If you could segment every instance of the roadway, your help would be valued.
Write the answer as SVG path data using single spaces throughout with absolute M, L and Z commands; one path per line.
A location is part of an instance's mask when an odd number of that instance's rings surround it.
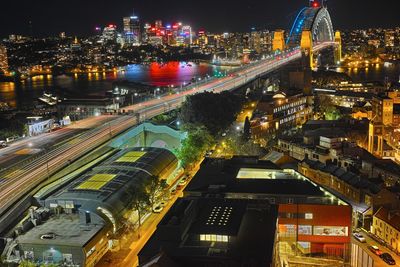
M 370 237 L 363 231 L 364 232 L 360 232 L 365 238 L 366 239 L 366 243 L 362 243 L 358 241 L 353 237 L 352 238 L 352 243 L 359 245 L 361 247 L 373 258 L 374 262 L 374 267 L 386 267 L 390 266 L 386 263 L 378 256 L 369 250 L 368 247 L 374 245 L 378 247 L 381 251 L 385 253 L 389 253 L 394 259 L 396 261 L 396 265 L 393 266 L 400 266 L 400 257 L 390 250 L 384 246 L 380 244 Z
M 0 177 L 0 214 L 2 219 L 7 218 L 8 209 L 21 198 L 38 187 L 43 182 L 53 173 L 59 170 L 86 153 L 107 141 L 114 135 L 124 131 L 133 126 L 147 119 L 174 109 L 180 106 L 187 96 L 207 91 L 219 93 L 225 91 L 232 90 L 246 84 L 251 80 L 280 68 L 288 63 L 301 58 L 301 50 L 298 48 L 264 60 L 259 61 L 233 71 L 229 76 L 218 79 L 211 79 L 199 84 L 191 85 L 182 92 L 178 91 L 175 94 L 160 96 L 154 99 L 120 109 L 130 113 L 135 113 L 135 117 L 127 116 L 119 117 L 94 129 L 88 131 L 51 149 L 46 149 L 43 152 L 43 142 L 51 141 L 53 136 L 55 141 L 64 139 L 70 134 L 65 130 L 56 132 L 47 136 L 41 135 L 35 138 L 24 140 L 3 150 L 4 162 L 17 160 L 13 155 L 22 148 L 32 143 L 31 148 L 25 151 L 28 155 L 30 151 L 36 152 L 42 150 L 35 159 L 27 163 L 2 173 Z M 313 50 L 319 50 L 332 45 L 332 43 L 323 43 L 315 46 Z M 0 219 L 0 226 L 4 224 Z
M 245 67 L 234 70 L 226 77 L 215 79 L 216 78 L 207 79 L 200 84 L 196 83 L 185 88 L 183 91 L 178 88 L 174 89 L 177 90 L 172 94 L 160 96 L 148 101 L 121 108 L 121 112 L 133 112 L 137 114 L 142 121 L 154 115 L 155 110 L 162 110 L 162 113 L 169 111 L 181 105 L 184 101 L 186 97 L 192 95 L 206 91 L 218 93 L 235 89 L 244 85 L 256 78 L 276 70 L 289 63 L 301 58 L 301 50 L 297 48 L 278 55 L 250 64 Z M 330 42 L 314 45 L 314 51 L 318 51 L 334 44 Z
M 117 252 L 108 252 L 96 265 L 96 267 L 106 267 L 112 265 L 115 267 L 135 267 L 139 265 L 138 255 L 141 250 L 146 244 L 156 230 L 159 223 L 178 199 L 183 196 L 183 192 L 185 188 L 189 183 L 192 177 L 196 174 L 200 167 L 202 160 L 200 160 L 195 167 L 186 173 L 188 178 L 187 182 L 181 189 L 177 189 L 175 195 L 171 195 L 170 200 L 166 204 L 160 213 L 151 213 L 146 219 L 138 230 L 126 234 L 124 238 L 124 244 L 121 244 L 122 249 Z M 182 176 L 179 176 L 169 187 L 168 191 L 176 187 Z
M 74 136 L 87 130 L 97 127 L 114 119 L 117 116 L 109 115 L 103 115 L 101 116 L 92 117 L 75 122 L 70 125 L 54 131 L 36 136 L 29 137 L 10 143 L 7 147 L 0 149 L 0 171 L 3 171 L 13 165 L 18 163 L 23 160 L 29 158 L 38 153 L 40 153 L 42 148 L 44 147 L 48 148 Z
M 0 227 L 4 224 L 3 220 L 7 219 L 7 214 L 13 211 L 10 207 L 23 197 L 33 191 L 53 173 L 68 165 L 73 161 L 109 140 L 113 136 L 122 132 L 135 125 L 137 122 L 136 118 L 129 116 L 121 116 L 107 123 L 79 135 L 75 138 L 68 140 L 62 144 L 50 150 L 46 151 L 34 160 L 17 168 L 1 177 L 0 192 L 0 215 L 2 215 L 0 222 Z

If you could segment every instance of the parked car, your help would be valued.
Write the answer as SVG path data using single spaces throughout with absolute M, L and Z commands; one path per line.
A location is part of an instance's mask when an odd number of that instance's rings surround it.
M 391 265 L 395 265 L 396 263 L 392 256 L 388 253 L 384 253 L 379 256 L 388 264 Z
M 155 205 L 152 210 L 153 210 L 154 213 L 160 213 L 163 209 L 164 208 L 160 205 Z
M 177 191 L 177 190 L 178 189 L 174 188 L 170 191 L 171 195 L 175 195 Z
M 373 246 L 368 246 L 368 249 L 378 256 L 382 255 L 383 252 L 376 246 L 375 245 Z
M 186 179 L 188 178 L 185 177 L 183 178 L 179 181 L 179 185 L 183 185 L 182 186 L 186 184 L 187 180 Z
M 7 147 L 7 142 L 3 140 L 1 140 L 0 143 L 0 148 L 5 147 Z
M 159 204 L 162 208 L 163 207 L 167 205 L 167 202 L 165 201 L 160 201 Z
M 366 241 L 365 237 L 363 237 L 363 235 L 358 233 L 354 233 L 353 235 L 355 239 L 362 243 L 365 243 Z

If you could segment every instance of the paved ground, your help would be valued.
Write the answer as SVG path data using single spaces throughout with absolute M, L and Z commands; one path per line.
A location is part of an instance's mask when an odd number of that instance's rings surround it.
M 374 259 L 374 267 L 386 267 L 390 266 L 386 263 L 379 257 L 373 253 L 368 249 L 368 246 L 374 245 L 378 246 L 381 251 L 389 253 L 395 260 L 397 264 L 393 266 L 400 266 L 400 257 L 390 250 L 384 246 L 380 244 L 364 233 L 361 234 L 366 238 L 366 243 L 362 243 L 353 238 L 352 237 L 352 242 L 360 246 L 366 251 L 367 251 L 370 256 Z
M 103 115 L 89 118 L 75 122 L 71 125 L 49 133 L 45 133 L 37 136 L 29 137 L 19 140 L 8 145 L 8 147 L 0 149 L 0 170 L 8 167 L 35 154 L 40 152 L 42 148 L 49 148 L 54 145 L 64 141 L 86 130 L 91 129 L 115 119 L 115 116 Z
M 182 197 L 182 192 L 184 189 L 183 187 L 181 190 L 177 190 L 176 194 L 173 196 L 164 208 L 161 213 L 151 213 L 141 227 L 139 231 L 133 232 L 125 236 L 125 237 L 121 242 L 121 250 L 113 253 L 109 252 L 102 258 L 100 262 L 96 264 L 96 267 L 107 267 L 111 266 L 116 267 L 134 267 L 138 266 L 138 259 L 137 255 L 150 238 L 155 231 L 158 224 L 179 197 Z M 200 162 L 194 169 L 189 172 L 189 176 L 193 177 L 198 170 L 200 165 Z M 190 182 L 188 181 L 186 185 Z

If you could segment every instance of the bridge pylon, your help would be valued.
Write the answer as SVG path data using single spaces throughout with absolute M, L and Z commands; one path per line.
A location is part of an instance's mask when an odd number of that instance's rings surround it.
M 272 49 L 274 52 L 279 51 L 284 51 L 285 49 L 285 41 L 284 30 L 276 30 L 273 36 Z
M 335 34 L 335 42 L 336 44 L 335 51 L 334 55 L 335 63 L 339 65 L 342 60 L 342 42 L 341 33 L 340 31 L 336 31 Z
M 303 57 L 306 59 L 305 63 L 308 68 L 309 66 L 312 70 L 314 68 L 313 51 L 313 43 L 311 31 L 307 30 L 305 30 L 302 32 L 300 45 Z

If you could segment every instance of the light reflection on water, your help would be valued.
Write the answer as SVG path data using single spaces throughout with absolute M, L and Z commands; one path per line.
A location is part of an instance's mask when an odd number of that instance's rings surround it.
M 208 75 L 212 76 L 216 72 L 228 70 L 230 67 L 219 67 L 202 63 L 199 64 L 182 62 L 169 62 L 164 64 L 158 63 L 152 63 L 148 65 L 128 65 L 124 69 L 119 71 L 95 73 L 66 75 L 59 76 L 45 75 L 34 77 L 30 79 L 14 83 L 4 82 L 0 82 L 0 101 L 6 102 L 13 107 L 28 107 L 32 106 L 39 96 L 46 92 L 52 92 L 59 96 L 68 95 L 80 96 L 85 95 L 102 95 L 107 91 L 113 89 L 113 82 L 120 80 L 142 83 L 154 86 L 168 86 L 170 85 L 179 86 L 190 81 L 194 77 L 204 77 Z M 386 76 L 392 81 L 398 81 L 400 72 L 400 64 L 387 67 L 381 65 L 375 66 L 371 65 L 368 69 L 364 68 L 354 69 L 343 69 L 339 68 L 338 71 L 347 73 L 352 78 L 356 81 L 374 80 L 379 81 L 383 81 Z
M 105 92 L 113 88 L 113 82 L 121 80 L 126 80 L 130 82 L 135 82 L 147 84 L 153 86 L 168 86 L 170 85 L 179 86 L 184 83 L 188 83 L 193 77 L 205 77 L 207 74 L 211 76 L 215 71 L 226 71 L 229 67 L 218 67 L 207 64 L 200 64 L 181 62 L 169 62 L 164 64 L 156 63 L 152 63 L 148 65 L 128 65 L 123 69 L 118 71 L 94 73 L 65 75 L 53 77 L 52 75 L 42 75 L 14 83 L 12 89 L 8 83 L 0 83 L 0 101 L 7 102 L 14 107 L 26 107 L 32 106 L 33 102 L 45 92 L 50 92 L 60 96 L 67 95 L 79 96 L 86 95 L 104 95 Z

